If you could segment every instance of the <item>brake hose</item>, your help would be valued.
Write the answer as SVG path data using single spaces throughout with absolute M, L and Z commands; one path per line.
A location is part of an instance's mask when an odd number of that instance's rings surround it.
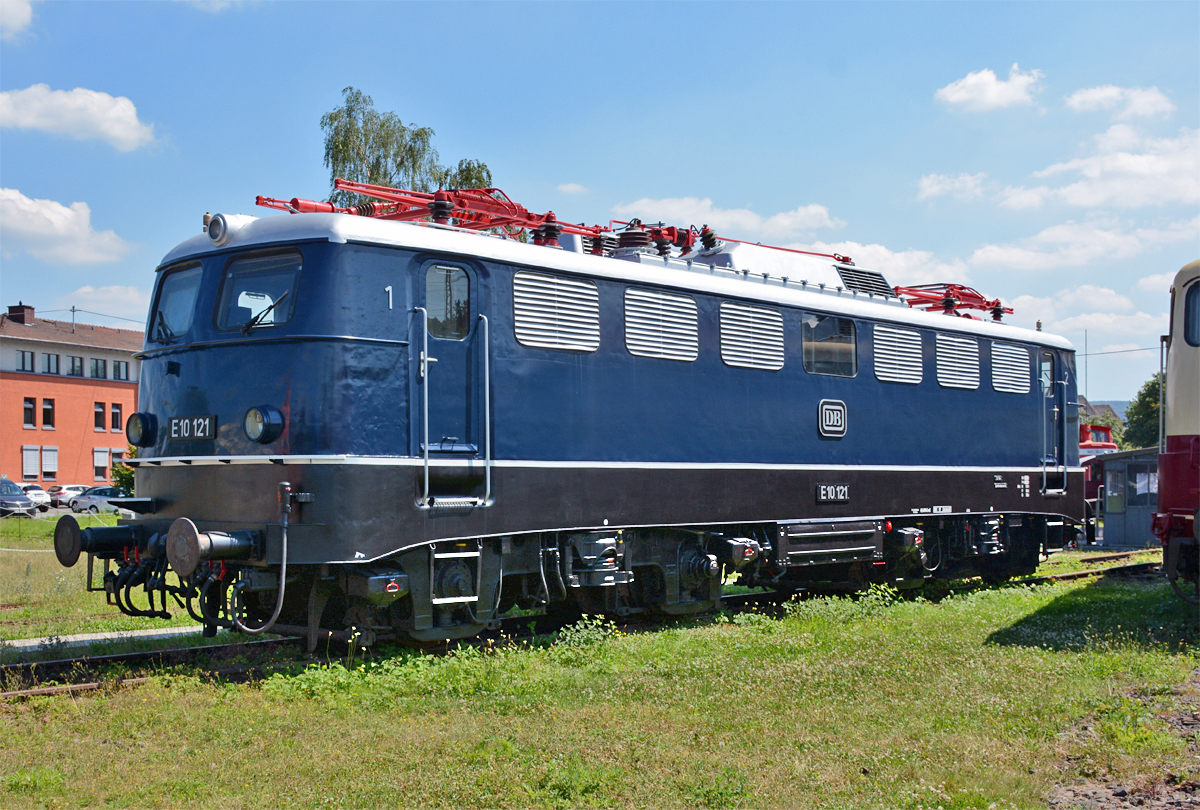
M 281 545 L 281 564 L 276 604 L 272 616 L 262 625 L 256 628 L 250 628 L 243 624 L 239 616 L 239 604 L 240 588 L 244 586 L 244 581 L 235 586 L 233 604 L 230 614 L 236 627 L 243 632 L 250 634 L 260 634 L 266 632 L 275 624 L 283 607 L 286 583 L 288 540 L 287 542 L 288 516 L 291 511 L 291 488 L 289 482 L 280 482 L 279 487 L 279 496 L 282 540 Z

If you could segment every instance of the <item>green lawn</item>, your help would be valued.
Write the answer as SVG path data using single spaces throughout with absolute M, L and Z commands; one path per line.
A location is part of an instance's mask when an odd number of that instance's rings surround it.
M 1194 618 L 1164 584 L 1105 580 L 976 591 L 939 601 L 897 601 L 881 590 L 860 600 L 834 599 L 798 602 L 780 619 L 757 614 L 706 617 L 643 634 L 623 635 L 596 619 L 564 634 L 557 644 L 520 644 L 484 652 L 468 650 L 440 658 L 403 651 L 371 662 L 321 667 L 247 686 L 219 685 L 185 673 L 163 673 L 150 686 L 74 697 L 40 698 L 0 707 L 0 803 L 6 806 L 177 807 L 659 807 L 998 808 L 1042 806 L 1050 786 L 1084 776 L 1135 784 L 1155 774 L 1195 775 L 1195 758 L 1137 694 L 1166 701 L 1196 666 Z

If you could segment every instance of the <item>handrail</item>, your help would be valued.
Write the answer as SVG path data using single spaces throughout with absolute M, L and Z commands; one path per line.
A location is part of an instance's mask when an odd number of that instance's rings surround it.
M 428 311 L 423 307 L 414 307 L 413 311 L 422 313 L 423 337 L 422 348 L 418 370 L 418 375 L 422 385 L 422 402 L 423 456 L 423 471 L 424 481 L 423 494 L 418 506 L 425 507 L 429 505 L 430 482 L 429 471 L 429 399 L 428 366 L 429 361 L 428 346 Z
M 490 330 L 488 318 L 481 313 L 478 317 L 483 326 L 482 343 L 484 367 L 484 429 L 485 433 L 484 442 L 485 466 L 485 493 L 482 506 L 490 506 L 492 481 L 491 482 L 492 466 L 491 435 L 490 374 Z

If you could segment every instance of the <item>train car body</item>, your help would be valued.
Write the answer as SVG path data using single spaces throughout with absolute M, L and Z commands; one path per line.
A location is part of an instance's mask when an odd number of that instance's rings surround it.
M 1084 514 L 1074 355 L 1067 340 L 1009 325 L 910 309 L 878 275 L 843 260 L 786 254 L 753 245 L 721 243 L 685 256 L 634 246 L 584 254 L 578 237 L 545 246 L 423 222 L 401 223 L 337 213 L 227 219 L 219 236 L 198 235 L 169 252 L 158 269 L 131 441 L 139 441 L 133 519 L 106 533 L 62 525 L 55 538 L 60 560 L 72 565 L 82 552 L 119 563 L 104 585 L 131 612 L 134 587 L 177 599 L 206 625 L 310 632 L 354 626 L 364 636 L 434 640 L 474 635 L 510 607 L 686 614 L 718 605 L 723 577 L 738 570 L 744 583 L 792 590 L 922 583 L 928 576 L 1006 576 L 1033 570 L 1039 553 L 1073 539 Z M 180 585 L 167 585 L 168 559 Z
M 1200 603 L 1200 440 L 1200 260 L 1184 266 L 1176 276 L 1171 289 L 1170 330 L 1167 340 L 1166 373 L 1161 413 L 1162 431 L 1158 464 L 1158 512 L 1153 519 L 1153 530 L 1164 545 L 1164 570 L 1179 594 L 1192 603 Z

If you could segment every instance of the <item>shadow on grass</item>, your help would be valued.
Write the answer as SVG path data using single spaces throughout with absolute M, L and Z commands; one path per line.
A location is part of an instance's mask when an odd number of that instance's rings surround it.
M 1035 647 L 1060 651 L 1078 651 L 1130 647 L 1178 652 L 1200 652 L 1196 608 L 1185 603 L 1176 596 L 1165 580 L 1146 581 L 1108 575 L 1100 578 L 1084 587 L 1067 591 L 1042 608 L 1009 626 L 993 632 L 987 639 L 987 644 Z

